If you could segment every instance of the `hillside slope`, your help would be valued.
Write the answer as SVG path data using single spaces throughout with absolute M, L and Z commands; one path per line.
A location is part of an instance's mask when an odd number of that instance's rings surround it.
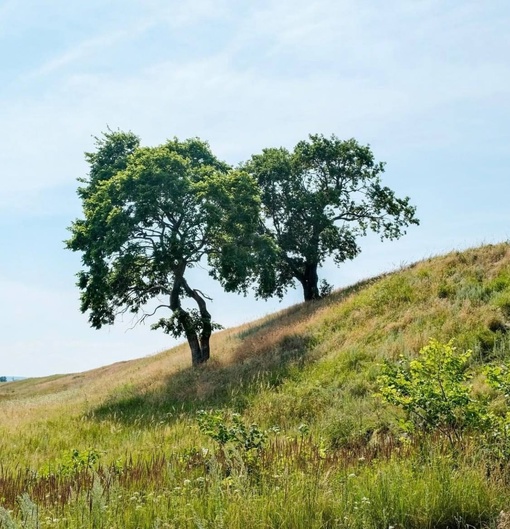
M 136 415 L 136 407 L 150 406 L 151 414 L 165 414 L 169 409 L 206 407 L 227 405 L 239 409 L 249 407 L 251 412 L 267 420 L 295 422 L 304 418 L 295 407 L 297 397 L 323 401 L 327 409 L 332 395 L 324 395 L 328 387 L 335 393 L 364 395 L 377 371 L 377 364 L 384 359 L 395 359 L 402 354 L 415 354 L 432 338 L 445 341 L 455 338 L 457 348 L 473 349 L 475 362 L 485 362 L 506 357 L 510 350 L 510 272 L 510 244 L 502 243 L 431 258 L 390 274 L 371 279 L 335 293 L 328 298 L 315 303 L 300 304 L 254 322 L 214 334 L 212 343 L 213 359 L 206 367 L 195 371 L 189 368 L 189 352 L 184 344 L 159 354 L 136 360 L 118 363 L 82 373 L 23 380 L 0 387 L 0 410 L 16 428 L 20 421 L 36 421 L 40 413 L 50 416 L 54 411 L 61 415 L 64 407 L 71 416 L 85 411 L 103 414 L 120 412 L 124 408 Z M 291 417 L 284 408 L 285 398 L 293 401 Z M 271 406 L 262 412 L 262 406 Z
M 103 466 L 117 462 L 154 460 L 155 454 L 195 453 L 197 446 L 215 446 L 197 425 L 197 412 L 202 409 L 241 413 L 245 424 L 256 423 L 260 429 L 279 427 L 278 453 L 300 453 L 291 440 L 308 439 L 314 450 L 323 450 L 333 461 L 360 456 L 360 462 L 380 457 L 388 445 L 395 447 L 399 437 L 398 412 L 375 397 L 381 362 L 416 353 L 432 338 L 445 342 L 454 338 L 458 350 L 472 349 L 471 364 L 475 371 L 487 363 L 506 361 L 510 358 L 510 244 L 502 243 L 431 258 L 395 272 L 371 279 L 340 291 L 319 302 L 301 304 L 249 324 L 214 334 L 212 342 L 212 361 L 199 369 L 189 369 L 189 353 L 185 345 L 150 357 L 109 366 L 84 373 L 25 380 L 0 387 L 0 455 L 5 468 L 28 468 L 43 473 L 62 466 L 72 453 L 98 452 Z M 473 505 L 483 505 L 476 527 L 495 520 L 496 513 L 510 498 L 492 492 L 493 483 L 485 480 L 485 469 L 464 467 L 464 478 L 472 471 Z M 302 523 L 289 521 L 277 527 L 342 527 L 340 523 L 317 525 L 303 518 Z M 407 474 L 394 479 L 411 482 L 419 489 L 421 476 Z M 454 525 L 427 522 L 424 527 L 449 527 Z M 350 526 L 379 527 L 359 520 Z M 458 491 L 462 498 L 462 485 L 454 483 L 450 492 Z M 408 521 L 406 527 L 421 527 L 420 523 Z M 476 494 L 482 494 L 488 503 L 483 503 Z M 387 448 L 390 461 L 393 448 Z M 397 465 L 391 472 L 402 472 Z M 452 510 L 452 519 L 460 514 Z M 480 381 L 479 391 L 486 391 Z M 438 505 L 436 514 L 445 508 Z M 456 479 L 454 471 L 448 479 Z

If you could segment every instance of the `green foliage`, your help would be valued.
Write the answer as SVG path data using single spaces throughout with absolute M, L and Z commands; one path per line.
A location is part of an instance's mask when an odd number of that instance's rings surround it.
M 47 476 L 53 475 L 71 477 L 83 471 L 96 470 L 98 466 L 101 456 L 101 454 L 98 450 L 94 449 L 83 450 L 73 449 L 70 453 L 52 468 L 52 467 L 43 468 L 41 474 Z
M 489 385 L 503 395 L 507 402 L 507 404 L 510 404 L 510 368 L 506 365 L 501 365 L 499 366 L 490 366 L 485 369 L 486 378 Z
M 458 440 L 465 429 L 476 426 L 480 420 L 481 408 L 471 395 L 471 388 L 466 384 L 470 378 L 467 367 L 472 351 L 457 352 L 451 340 L 447 345 L 432 339 L 428 345 L 420 350 L 419 358 L 409 361 L 402 359 L 396 364 L 385 362 L 379 381 L 381 394 L 385 400 L 402 408 L 406 413 L 406 425 L 414 430 L 429 431 L 437 429 L 445 434 L 451 439 L 453 435 Z
M 489 427 L 485 428 L 483 434 L 485 442 L 484 448 L 488 455 L 500 464 L 508 464 L 510 461 L 510 411 L 507 409 L 510 404 L 510 369 L 508 365 L 501 365 L 497 366 L 488 366 L 484 371 L 488 385 L 504 398 L 505 404 L 502 410 L 492 409 L 488 415 L 488 421 Z
M 258 474 L 260 467 L 260 456 L 268 441 L 269 432 L 260 428 L 257 424 L 253 423 L 247 425 L 239 413 L 228 414 L 222 410 L 210 411 L 200 410 L 197 414 L 197 421 L 201 432 L 205 434 L 219 444 L 220 449 L 225 461 L 222 466 L 225 473 L 229 475 L 235 470 L 239 472 L 246 470 L 252 474 Z M 279 428 L 272 428 L 271 432 L 279 431 Z
M 333 286 L 324 279 L 322 279 L 319 286 L 319 296 L 322 298 L 328 296 L 332 293 L 333 289 Z
M 229 291 L 246 289 L 258 238 L 259 200 L 256 182 L 245 172 L 232 170 L 213 155 L 207 143 L 197 139 L 182 141 L 175 139 L 156 147 L 140 147 L 138 139 L 131 133 L 109 131 L 96 141 L 97 151 L 86 155 L 90 165 L 89 178 L 80 180 L 84 185 L 77 191 L 83 202 L 84 218 L 76 220 L 70 227 L 71 237 L 66 243 L 69 249 L 81 252 L 84 269 L 78 273 L 78 285 L 81 291 L 81 311 L 89 313 L 89 323 L 96 328 L 113 323 L 117 315 L 127 312 L 140 315 L 142 321 L 163 308 L 171 310 L 171 319 L 162 319 L 154 326 L 177 336 L 186 336 L 190 344 L 194 364 L 208 359 L 209 336 L 215 327 L 206 308 L 206 296 L 189 286 L 185 278 L 186 270 L 207 259 L 213 276 Z M 181 299 L 187 297 L 197 304 L 198 309 L 191 313 L 182 306 Z M 155 309 L 151 302 L 156 299 L 160 302 Z
M 256 178 L 261 188 L 264 219 L 264 234 L 271 239 L 278 250 L 273 260 L 260 260 L 257 293 L 261 296 L 282 295 L 295 279 L 303 285 L 305 301 L 319 297 L 317 269 L 329 255 L 338 265 L 357 256 L 361 250 L 356 239 L 370 231 L 379 233 L 382 239 L 394 239 L 404 235 L 406 226 L 419 223 L 415 216 L 415 208 L 409 204 L 409 198 L 398 199 L 393 191 L 381 185 L 380 174 L 384 172 L 384 164 L 375 162 L 370 146 L 363 146 L 353 139 L 341 141 L 333 135 L 330 139 L 320 135 L 310 135 L 309 140 L 299 142 L 292 153 L 283 148 L 264 149 L 262 154 L 255 155 L 242 167 Z
M 182 314 L 182 309 L 176 309 L 169 318 L 161 318 L 155 323 L 151 325 L 151 329 L 154 330 L 161 329 L 165 333 L 177 338 L 182 337 L 183 329 L 181 324 Z M 201 332 L 203 328 L 203 321 L 202 317 L 197 309 L 192 309 L 187 311 L 188 319 L 187 329 L 197 333 Z M 212 331 L 219 330 L 225 328 L 220 324 L 212 321 L 210 325 Z
M 231 414 L 229 421 L 225 412 L 221 411 L 210 411 L 200 410 L 197 414 L 197 419 L 201 432 L 207 435 L 222 447 L 229 444 L 235 448 L 246 452 L 263 449 L 268 439 L 268 432 L 265 430 L 261 430 L 257 424 L 246 425 L 241 415 L 237 413 Z
M 443 344 L 433 340 L 421 350 L 419 358 L 406 363 L 401 361 L 396 365 L 386 362 L 383 369 L 383 374 L 379 377 L 380 391 L 385 400 L 402 408 L 406 413 L 407 425 L 412 431 L 429 432 L 436 430 L 447 436 L 451 443 L 462 440 L 462 434 L 467 430 L 478 433 L 481 450 L 490 465 L 507 465 L 510 460 L 510 413 L 507 408 L 510 403 L 510 369 L 507 365 L 487 367 L 484 371 L 487 384 L 505 399 L 505 408 L 499 409 L 489 406 L 486 399 L 475 398 L 469 375 L 465 368 L 472 352 L 458 353 L 451 343 Z

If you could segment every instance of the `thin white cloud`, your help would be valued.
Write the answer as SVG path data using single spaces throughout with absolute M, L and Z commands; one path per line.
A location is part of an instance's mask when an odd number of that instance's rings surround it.
M 148 143 L 157 143 L 170 136 L 200 136 L 210 140 L 223 158 L 236 163 L 266 145 L 286 143 L 290 145 L 310 132 L 335 133 L 344 137 L 355 136 L 370 142 L 393 127 L 404 132 L 404 141 L 410 141 L 416 133 L 419 141 L 445 142 L 450 133 L 445 108 L 451 104 L 462 105 L 485 101 L 503 105 L 510 88 L 510 72 L 496 64 L 450 65 L 429 61 L 395 74 L 395 78 L 377 79 L 361 76 L 344 76 L 341 72 L 321 70 L 311 72 L 305 77 L 290 74 L 286 77 L 265 73 L 262 68 L 239 69 L 232 64 L 228 55 L 219 55 L 186 63 L 160 63 L 122 77 L 99 75 L 72 75 L 51 94 L 43 98 L 5 105 L 3 109 L 3 127 L 0 131 L 0 177 L 3 189 L 0 205 L 31 208 L 38 191 L 58 185 L 75 186 L 75 179 L 87 172 L 82 153 L 93 145 L 90 137 L 109 126 L 135 130 Z M 429 122 L 434 116 L 444 121 L 444 125 Z
M 97 54 L 131 36 L 133 32 L 126 30 L 119 30 L 111 32 L 83 41 L 61 54 L 46 62 L 23 77 L 23 81 L 29 81 L 41 76 L 44 76 L 55 72 L 71 64 L 79 62 L 92 55 Z M 147 27 L 143 27 L 138 30 L 143 31 Z
M 197 0 L 191 3 L 173 2 L 147 2 L 140 7 L 139 16 L 133 18 L 127 25 L 124 21 L 119 27 L 112 26 L 100 34 L 86 39 L 73 45 L 68 49 L 42 64 L 34 70 L 23 76 L 22 80 L 27 81 L 56 72 L 68 66 L 78 64 L 89 58 L 103 54 L 124 41 L 135 39 L 158 25 L 164 24 L 171 28 L 182 28 L 186 26 L 202 24 L 204 20 L 215 19 L 228 15 L 227 2 L 222 2 L 206 0 Z

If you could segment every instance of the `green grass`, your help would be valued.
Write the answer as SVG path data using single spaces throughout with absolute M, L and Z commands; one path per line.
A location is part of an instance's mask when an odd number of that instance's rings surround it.
M 0 386 L 0 507 L 0 527 L 111 528 L 215 527 L 240 528 L 413 528 L 496 527 L 499 511 L 510 509 L 509 473 L 504 465 L 489 464 L 475 438 L 458 454 L 450 454 L 438 438 L 418 439 L 402 436 L 398 411 L 376 397 L 381 362 L 416 353 L 432 338 L 445 342 L 454 338 L 459 349 L 472 348 L 471 366 L 476 372 L 486 364 L 508 362 L 510 355 L 510 246 L 505 243 L 429 259 L 402 270 L 352 286 L 318 302 L 296 306 L 253 323 L 213 335 L 213 359 L 203 368 L 191 370 L 185 345 L 149 358 L 116 364 L 85 373 L 19 381 Z M 267 445 L 255 454 L 231 443 L 223 448 L 198 429 L 197 412 L 205 408 L 241 413 L 245 424 L 257 423 L 260 429 L 279 428 L 279 433 L 268 433 Z M 85 459 L 91 452 L 99 458 Z

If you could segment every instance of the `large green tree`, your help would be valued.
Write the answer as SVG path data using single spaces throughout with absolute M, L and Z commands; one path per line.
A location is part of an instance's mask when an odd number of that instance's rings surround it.
M 175 336 L 185 336 L 190 346 L 193 366 L 206 362 L 210 354 L 209 340 L 214 327 L 207 306 L 207 297 L 198 289 L 189 284 L 185 271 L 207 260 L 212 275 L 231 291 L 245 288 L 256 242 L 260 205 L 257 184 L 249 174 L 240 170 L 233 170 L 214 156 L 207 144 L 197 138 L 181 142 L 175 139 L 156 147 L 141 147 L 138 138 L 132 133 L 109 131 L 96 140 L 96 150 L 85 155 L 90 167 L 88 178 L 82 179 L 78 192 L 83 204 L 83 217 L 74 221 L 70 227 L 71 237 L 65 242 L 68 248 L 82 253 L 83 268 L 78 274 L 78 285 L 81 291 L 81 311 L 89 313 L 89 323 L 96 328 L 113 323 L 118 315 L 127 312 L 135 314 L 139 321 L 155 315 L 160 309 L 168 309 L 171 315 L 159 319 L 153 326 Z M 185 298 L 197 307 L 191 309 L 182 304 Z
M 382 186 L 380 178 L 385 164 L 376 162 L 370 147 L 361 145 L 354 138 L 343 142 L 334 136 L 327 138 L 321 135 L 310 135 L 309 140 L 299 142 L 292 152 L 284 148 L 270 148 L 253 157 L 242 167 L 256 178 L 261 189 L 264 216 L 262 230 L 274 243 L 278 249 L 275 261 L 260 259 L 257 293 L 261 296 L 281 295 L 297 280 L 302 285 L 305 301 L 319 298 L 318 269 L 330 255 L 337 265 L 360 254 L 359 237 L 370 231 L 379 233 L 382 239 L 396 239 L 403 235 L 407 226 L 419 223 L 408 197 L 399 199 L 391 189 Z

